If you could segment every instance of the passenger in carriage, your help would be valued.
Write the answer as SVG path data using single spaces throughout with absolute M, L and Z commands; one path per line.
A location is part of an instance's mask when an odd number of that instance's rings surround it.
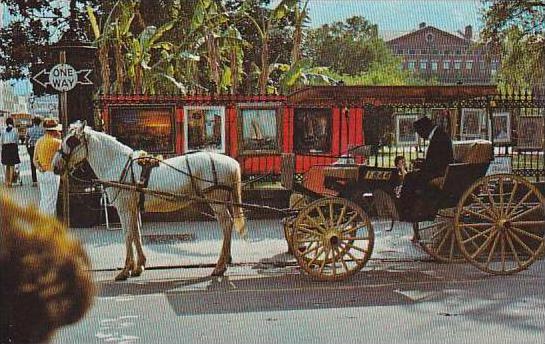
M 402 187 L 406 176 L 408 172 L 407 173 L 407 169 L 406 160 L 404 156 L 396 156 L 394 160 L 394 163 L 397 170 L 397 176 L 396 174 L 395 182 L 394 191 L 397 198 L 400 198 L 401 194 Z
M 431 209 L 430 205 L 424 200 L 428 199 L 433 190 L 429 183 L 433 179 L 444 175 L 448 165 L 453 162 L 453 155 L 452 142 L 450 138 L 442 129 L 437 126 L 427 117 L 423 117 L 414 122 L 413 126 L 417 134 L 423 138 L 429 140 L 429 144 L 425 159 L 422 161 L 417 161 L 416 170 L 408 173 L 405 177 L 401 194 L 400 201 L 401 219 L 407 221 L 414 221 L 435 215 L 435 209 Z

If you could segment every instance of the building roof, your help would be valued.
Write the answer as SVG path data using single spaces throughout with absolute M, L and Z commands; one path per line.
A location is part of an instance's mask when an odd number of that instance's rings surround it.
M 426 31 L 434 31 L 445 35 L 453 39 L 458 40 L 464 43 L 468 43 L 473 42 L 465 38 L 458 33 L 452 33 L 442 30 L 430 25 L 418 29 L 407 33 L 403 33 L 399 34 L 392 38 L 388 40 L 385 37 L 386 43 L 391 44 L 397 43 L 399 40 L 417 36 L 419 33 Z

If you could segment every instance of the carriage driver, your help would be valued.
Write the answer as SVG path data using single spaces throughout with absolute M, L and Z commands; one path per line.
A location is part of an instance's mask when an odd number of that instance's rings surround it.
M 415 166 L 417 170 L 407 173 L 404 180 L 403 187 L 401 192 L 400 203 L 401 218 L 406 221 L 410 221 L 414 219 L 421 219 L 430 215 L 435 215 L 434 210 L 425 206 L 427 203 L 422 201 L 433 191 L 429 183 L 433 179 L 439 177 L 444 176 L 448 164 L 453 163 L 453 153 L 452 142 L 449 136 L 439 127 L 433 124 L 430 118 L 426 117 L 422 117 L 413 123 L 414 129 L 419 136 L 425 139 L 429 140 L 429 146 L 424 161 L 416 161 Z

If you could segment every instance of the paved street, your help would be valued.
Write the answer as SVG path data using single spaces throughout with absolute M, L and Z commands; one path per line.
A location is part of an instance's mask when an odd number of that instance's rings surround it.
M 378 223 L 376 227 L 377 239 L 372 259 L 364 270 L 346 282 L 315 282 L 301 272 L 292 257 L 288 255 L 279 220 L 249 220 L 248 241 L 234 235 L 233 248 L 233 264 L 222 279 L 208 277 L 217 258 L 222 237 L 215 222 L 145 223 L 143 230 L 148 267 L 143 276 L 124 282 L 113 282 L 114 274 L 124 261 L 123 233 L 119 230 L 107 230 L 104 226 L 71 230 L 84 244 L 93 262 L 94 273 L 99 289 L 93 309 L 81 322 L 61 330 L 54 339 L 54 343 L 376 343 L 545 343 L 545 296 L 543 289 L 545 262 L 540 261 L 521 274 L 504 277 L 487 275 L 467 264 L 448 265 L 432 263 L 426 255 L 409 242 L 410 226 L 397 225 L 392 232 L 384 232 Z M 22 171 L 24 185 L 8 190 L 13 198 L 26 202 L 37 203 L 39 189 L 30 187 L 30 178 L 24 161 Z

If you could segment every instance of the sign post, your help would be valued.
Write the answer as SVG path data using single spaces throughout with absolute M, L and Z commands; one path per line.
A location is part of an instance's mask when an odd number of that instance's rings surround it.
M 84 85 L 89 85 L 93 83 L 89 78 L 92 69 L 85 69 L 78 71 L 73 67 L 66 63 L 66 51 L 63 49 L 59 51 L 59 64 L 55 65 L 49 72 L 44 68 L 32 78 L 36 82 L 46 89 L 49 85 L 54 89 L 60 92 L 60 109 L 59 118 L 62 125 L 62 136 L 65 137 L 67 133 L 69 124 L 68 113 L 68 92 L 79 84 Z M 66 227 L 70 228 L 69 207 L 69 185 L 68 170 L 62 175 L 63 215 L 63 221 Z M 48 80 L 43 80 L 41 76 L 48 76 Z

